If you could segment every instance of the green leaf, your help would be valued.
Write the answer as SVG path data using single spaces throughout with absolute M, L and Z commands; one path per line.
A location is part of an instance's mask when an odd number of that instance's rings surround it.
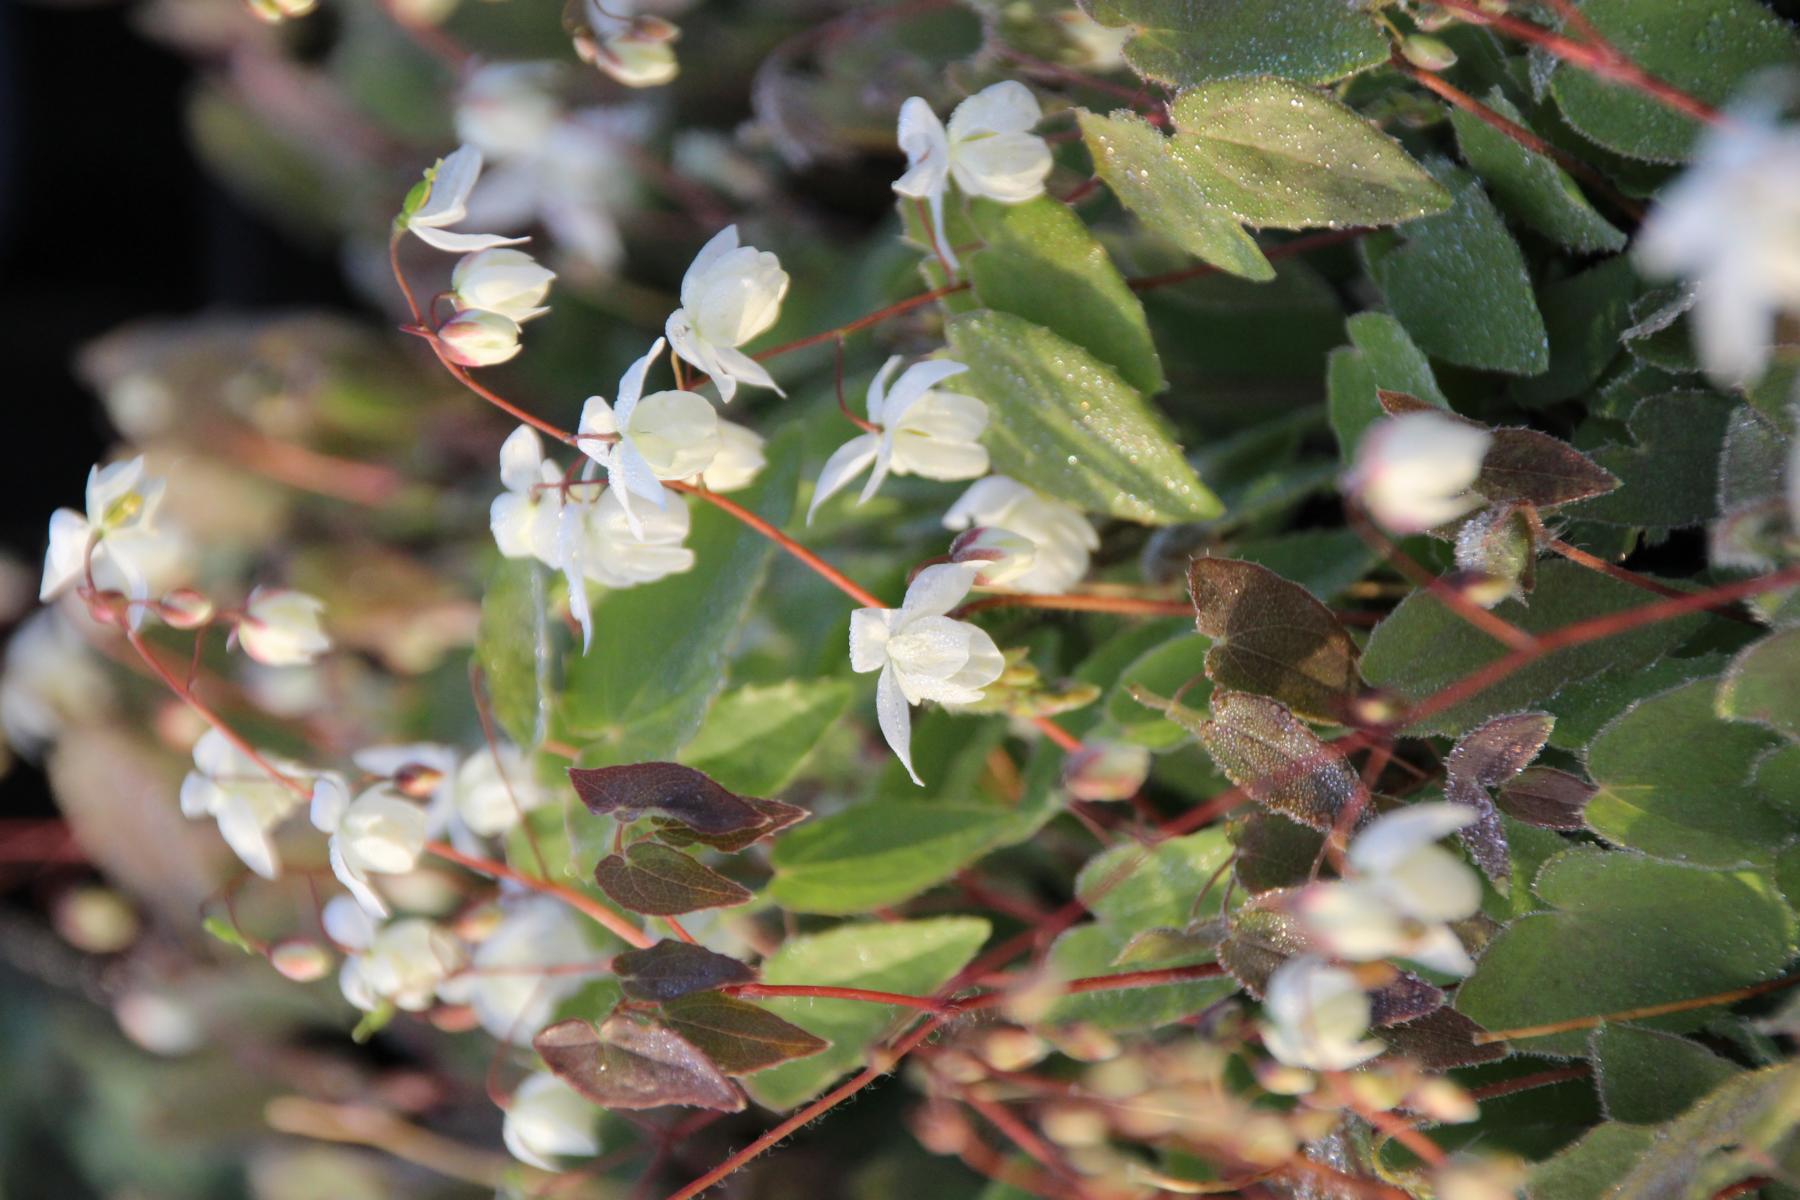
M 1556 856 L 1540 872 L 1534 889 L 1552 910 L 1515 919 L 1481 954 L 1475 972 L 1457 989 L 1456 1008 L 1490 1030 L 1506 1030 L 1698 998 L 1761 981 L 1778 973 L 1795 950 L 1795 918 L 1766 876 L 1745 870 L 1716 870 L 1580 846 Z M 1512 1041 L 1513 1049 L 1552 1053 L 1582 1054 L 1587 1034 L 1582 1031 Z M 1698 1010 L 1653 1019 L 1654 1028 L 1689 1029 L 1704 1023 L 1709 1014 Z
M 248 954 L 258 954 L 257 950 L 235 924 L 231 921 L 219 916 L 206 916 L 202 922 L 203 931 L 215 939 Z
M 1308 83 L 1325 83 L 1388 61 L 1387 37 L 1367 14 L 1337 0 L 1089 0 L 1088 11 L 1104 26 L 1132 25 L 1135 33 L 1125 50 L 1127 61 L 1145 77 L 1181 86 L 1209 80 L 1255 75 L 1273 75 Z
M 1450 115 L 1464 158 L 1485 183 L 1499 205 L 1525 224 L 1577 253 L 1620 250 L 1626 244 L 1626 236 L 1597 213 L 1573 180 L 1553 159 L 1527 148 L 1473 114 L 1456 107 Z M 1524 118 L 1497 86 L 1484 99 L 1490 108 L 1516 124 L 1527 126 Z
M 1443 410 L 1450 406 L 1437 385 L 1430 363 L 1398 320 L 1388 314 L 1370 312 L 1350 317 L 1345 327 L 1353 345 L 1332 351 L 1329 360 L 1328 375 L 1329 415 L 1343 461 L 1349 462 L 1366 428 L 1384 414 L 1378 393 L 1385 391 L 1405 394 Z
M 1199 632 L 1214 641 L 1206 657 L 1207 674 L 1217 686 L 1274 698 L 1303 718 L 1324 721 L 1340 721 L 1361 687 L 1356 665 L 1358 649 L 1335 615 L 1305 589 L 1256 564 L 1233 559 L 1200 556 L 1190 563 L 1187 580 Z
M 1608 367 L 1621 353 L 1620 336 L 1632 322 L 1630 304 L 1640 286 L 1628 256 L 1614 256 L 1589 269 L 1543 286 L 1537 295 L 1549 336 L 1549 369 L 1537 377 L 1515 380 L 1508 389 L 1508 396 L 1525 407 L 1539 407 L 1580 396 L 1599 381 Z
M 1780 740 L 1764 728 L 1720 719 L 1712 708 L 1717 679 L 1698 679 L 1640 703 L 1615 720 L 1593 741 L 1588 752 L 1588 769 L 1600 790 L 1585 808 L 1588 827 L 1611 842 L 1662 857 L 1720 866 L 1747 861 L 1767 861 L 1771 852 L 1796 831 L 1795 811 L 1770 807 L 1748 780 L 1754 761 Z
M 753 897 L 749 890 L 705 866 L 683 852 L 656 842 L 637 842 L 628 847 L 623 854 L 609 855 L 596 866 L 595 880 L 610 899 L 629 911 L 654 915 L 676 915 L 710 908 L 729 907 L 745 904 Z
M 1661 1200 L 1665 1197 L 1710 1197 L 1729 1192 L 1737 1182 L 1769 1174 L 1772 1163 L 1782 1176 L 1794 1150 L 1794 1131 L 1800 1124 L 1800 1066 L 1789 1063 L 1733 1076 L 1678 1118 L 1659 1129 L 1656 1139 L 1610 1195 L 1617 1200 Z
M 828 1043 L 757 1005 L 714 991 L 692 993 L 662 1005 L 663 1015 L 669 1026 L 709 1057 L 726 1075 L 742 1075 L 764 1070 L 779 1063 L 818 1054 L 827 1049 Z
M 1584 0 L 1581 12 L 1618 51 L 1654 76 L 1714 106 L 1724 104 L 1741 85 L 1761 69 L 1800 61 L 1800 48 L 1789 25 L 1752 0 Z M 1551 90 L 1566 120 L 1583 135 L 1617 153 L 1658 162 L 1679 162 L 1691 156 L 1700 128 L 1695 120 L 1630 86 L 1608 81 L 1578 65 L 1564 63 L 1553 74 Z
M 1650 1147 L 1656 1136 L 1656 1130 L 1609 1121 L 1592 1129 L 1580 1139 L 1547 1160 L 1534 1166 L 1526 1189 L 1532 1200 L 1604 1200 L 1613 1195 L 1613 1188 Z
M 1142 397 L 1106 366 L 1049 330 L 1007 313 L 977 312 L 953 319 L 947 333 L 954 358 L 969 365 L 968 391 L 989 403 L 990 423 L 986 437 L 995 470 L 1084 509 L 1152 525 L 1218 517 L 1222 507 L 1181 456 Z
M 651 584 L 608 593 L 593 606 L 594 641 L 586 655 L 569 657 L 562 715 L 569 736 L 584 743 L 583 762 L 590 765 L 669 758 L 697 730 L 707 706 L 724 679 L 726 656 L 772 557 L 773 545 L 704 501 L 687 499 L 693 522 L 687 544 L 697 555 L 692 570 Z M 802 436 L 796 428 L 772 439 L 765 451 L 768 463 L 756 484 L 733 498 L 779 528 L 789 520 L 796 495 Z
M 1128 935 L 1156 926 L 1181 927 L 1218 913 L 1224 894 L 1223 869 L 1230 860 L 1233 846 L 1222 829 L 1210 829 L 1163 841 L 1148 850 L 1133 843 L 1107 849 L 1089 861 L 1076 878 L 1076 894 L 1096 917 Z
M 975 294 L 984 307 L 1012 314 L 1045 327 L 1114 369 L 1122 380 L 1146 396 L 1164 389 L 1166 382 L 1141 304 L 1105 251 L 1072 208 L 1043 195 L 1023 204 L 1008 205 L 982 199 L 971 203 L 971 220 L 987 246 L 970 257 L 968 267 Z
M 1236 983 L 1226 975 L 1154 987 L 1098 991 L 1058 997 L 1045 1015 L 1044 1022 L 1055 1025 L 1084 1022 L 1115 1033 L 1164 1027 L 1195 1014 L 1236 990 Z M 1054 979 L 1067 980 L 1160 966 L 1186 965 L 1194 959 L 1190 954 L 1174 960 L 1134 961 L 1127 966 L 1116 965 L 1129 940 L 1121 931 L 1107 925 L 1091 924 L 1068 929 L 1053 942 L 1044 967 Z
M 1698 525 L 1718 516 L 1718 468 L 1733 405 L 1724 398 L 1707 392 L 1676 392 L 1648 397 L 1637 404 L 1627 421 L 1634 445 L 1604 447 L 1595 451 L 1594 461 L 1623 481 L 1617 491 L 1585 504 L 1577 513 L 1582 519 L 1611 524 L 1664 529 Z
M 855 987 L 914 995 L 932 995 L 968 964 L 989 936 L 990 924 L 978 918 L 956 917 L 923 920 L 844 925 L 826 932 L 788 939 L 763 965 L 763 982 L 770 984 Z M 896 1010 L 864 1001 L 797 999 L 766 1000 L 765 1008 L 830 1043 L 828 1050 L 802 1061 L 783 1064 L 757 1075 L 748 1085 L 759 1102 L 778 1110 L 787 1110 L 817 1094 L 839 1076 L 863 1063 L 866 1049 L 894 1024 Z
M 1770 635 L 1746 648 L 1732 660 L 1718 689 L 1716 707 L 1719 715 L 1733 721 L 1757 723 L 1778 731 L 1791 738 L 1800 738 L 1800 629 L 1790 629 Z
M 1589 1051 L 1606 1111 L 1612 1119 L 1637 1124 L 1654 1124 L 1672 1119 L 1739 1070 L 1735 1065 L 1687 1038 L 1628 1025 L 1606 1025 L 1595 1031 Z
M 536 1035 L 532 1045 L 552 1072 L 580 1094 L 603 1107 L 613 1109 L 640 1109 L 679 1105 L 734 1113 L 746 1107 L 742 1093 L 703 1052 L 672 1030 L 617 1014 L 597 1026 L 578 1018 L 552 1024 Z
M 1168 165 L 1194 178 L 1208 207 L 1225 210 L 1252 227 L 1290 229 L 1389 225 L 1445 211 L 1451 204 L 1451 194 L 1378 127 L 1325 93 L 1281 78 L 1251 78 L 1208 83 L 1181 94 L 1170 111 L 1177 131 Z
M 1360 780 L 1339 752 L 1329 746 L 1277 701 L 1243 693 L 1218 690 L 1212 695 L 1212 718 L 1200 728 L 1200 738 L 1219 769 L 1259 804 L 1320 832 L 1330 832 L 1343 809 L 1364 791 Z
M 1106 714 L 1124 738 L 1155 750 L 1169 749 L 1186 741 L 1189 733 L 1159 708 L 1145 704 L 1136 697 L 1145 693 L 1169 697 L 1181 691 L 1183 704 L 1196 705 L 1209 696 L 1212 687 L 1205 674 L 1205 662 L 1210 643 L 1206 638 L 1187 633 L 1147 650 L 1118 674 L 1118 681 L 1107 697 Z
M 732 791 L 760 796 L 777 791 L 788 782 L 827 732 L 844 713 L 853 690 L 849 681 L 833 679 L 787 680 L 775 685 L 742 687 L 719 696 L 708 711 L 700 730 L 681 752 L 681 759 Z
M 1507 655 L 1506 647 L 1473 627 L 1422 589 L 1411 594 L 1375 628 L 1363 652 L 1362 667 L 1365 679 L 1415 703 Z M 1690 635 L 1702 621 L 1701 617 L 1685 616 L 1554 651 L 1488 687 L 1478 695 L 1418 723 L 1414 728 L 1453 735 L 1495 715 L 1543 703 L 1570 683 L 1610 671 L 1629 672 L 1643 668 Z M 1637 609 L 1654 600 L 1636 588 L 1566 562 L 1542 563 L 1530 606 L 1506 600 L 1494 610 L 1500 617 L 1536 635 L 1577 622 Z
M 1173 165 L 1168 138 L 1142 118 L 1124 111 L 1107 117 L 1078 109 L 1080 128 L 1095 165 L 1096 173 L 1124 206 L 1131 210 L 1147 228 L 1200 259 L 1232 275 L 1261 283 L 1275 278 L 1275 269 L 1252 238 L 1230 214 L 1211 207 L 1199 181 Z
M 857 913 L 899 903 L 950 877 L 1000 843 L 1017 824 L 1011 810 L 970 805 L 914 802 L 865 804 L 812 822 L 778 841 L 770 858 L 777 874 L 769 886 L 769 895 L 787 909 L 837 915 Z
M 485 689 L 495 720 L 517 746 L 534 746 L 539 739 L 541 685 L 539 672 L 540 652 L 548 637 L 543 566 L 534 560 L 499 558 L 488 575 L 474 651 L 485 681 Z
M 1420 348 L 1427 353 L 1459 365 L 1520 375 L 1535 375 L 1549 366 L 1548 336 L 1520 250 L 1479 183 L 1451 171 L 1455 203 L 1449 212 L 1410 223 L 1397 234 L 1373 235 L 1362 242 L 1371 275 L 1397 317 Z
M 1670 689 L 1688 680 L 1718 675 L 1725 663 L 1721 655 L 1705 655 L 1691 658 L 1664 657 L 1637 669 L 1604 672 L 1591 678 L 1576 681 L 1548 701 L 1545 706 L 1557 716 L 1557 724 L 1552 732 L 1551 744 L 1561 749 L 1582 750 L 1612 721 L 1637 702 Z

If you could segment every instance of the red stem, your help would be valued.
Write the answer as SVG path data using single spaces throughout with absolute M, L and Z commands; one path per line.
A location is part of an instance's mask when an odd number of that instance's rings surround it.
M 426 843 L 425 850 L 432 855 L 477 873 L 514 882 L 534 891 L 557 897 L 603 926 L 626 942 L 640 949 L 653 945 L 656 940 L 618 913 L 578 890 L 524 874 L 502 863 L 461 853 L 446 843 L 434 841 Z
M 882 608 L 886 606 L 876 597 L 847 576 L 757 514 L 722 495 L 694 485 L 677 481 L 665 481 L 665 486 L 682 493 L 695 496 L 731 515 L 737 520 L 774 542 L 852 599 L 865 607 Z

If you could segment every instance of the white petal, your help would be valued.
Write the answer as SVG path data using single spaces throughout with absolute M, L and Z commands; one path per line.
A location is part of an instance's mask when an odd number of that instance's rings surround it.
M 528 237 L 508 238 L 500 235 L 472 233 L 461 233 L 415 223 L 409 227 L 413 233 L 428 244 L 438 249 L 453 253 L 465 253 L 498 247 L 523 244 L 529 241 Z
M 390 911 L 384 900 L 372 887 L 365 876 L 351 866 L 345 859 L 338 836 L 334 835 L 329 842 L 328 857 L 334 874 L 350 893 L 362 910 L 371 917 L 384 919 L 390 915 Z
M 40 601 L 47 601 L 82 579 L 85 574 L 90 527 L 86 517 L 72 509 L 62 508 L 52 514 L 49 529 L 49 539 L 39 597 Z
M 962 101 L 953 112 L 948 128 L 949 139 L 956 143 L 985 134 L 1014 134 L 1031 130 L 1042 118 L 1041 106 L 1029 88 L 1015 80 L 1006 80 L 989 86 Z
M 913 766 L 910 751 L 910 736 L 911 732 L 910 709 L 896 677 L 894 668 L 890 665 L 883 668 L 877 684 L 877 713 L 879 726 L 888 745 L 899 759 L 916 785 L 924 786 Z
M 719 259 L 739 248 L 739 232 L 736 224 L 731 224 L 722 229 L 709 240 L 696 255 L 684 276 L 681 292 L 683 307 L 693 308 L 698 300 L 690 294 L 690 288 L 702 278 Z
M 1469 806 L 1445 802 L 1408 805 L 1382 815 L 1355 837 L 1348 854 L 1349 862 L 1357 871 L 1379 875 L 1391 870 L 1420 847 L 1428 846 L 1474 822 L 1479 815 Z
M 852 611 L 849 629 L 849 651 L 852 670 L 858 673 L 867 673 L 881 668 L 888 663 L 887 646 L 893 610 L 876 608 L 862 608 Z
M 901 195 L 918 198 L 941 194 L 947 180 L 949 145 L 945 128 L 926 100 L 916 96 L 908 99 L 900 108 L 897 138 L 899 146 L 908 158 L 908 170 L 893 185 L 893 190 Z
M 936 564 L 922 569 L 909 586 L 901 610 L 907 621 L 923 616 L 943 616 L 963 602 L 974 583 L 976 568 L 967 564 Z
M 529 426 L 521 425 L 506 438 L 500 450 L 500 477 L 503 485 L 511 492 L 529 492 L 540 479 L 540 469 L 544 462 L 542 442 L 537 432 Z
M 648 352 L 630 365 L 620 379 L 617 394 L 617 419 L 622 427 L 629 424 L 631 414 L 643 393 L 644 384 L 648 371 L 667 345 L 665 338 L 658 338 Z
M 481 152 L 473 146 L 462 146 L 437 163 L 425 201 L 411 218 L 415 223 L 434 224 L 451 224 L 462 217 L 469 195 L 481 173 L 483 161 Z
M 849 484 L 851 480 L 869 466 L 877 456 L 880 440 L 877 435 L 863 434 L 848 441 L 830 456 L 820 474 L 807 515 L 807 524 L 811 522 L 821 504 Z
M 733 396 L 737 384 L 769 388 L 785 398 L 785 393 L 765 368 L 753 358 L 736 348 L 719 346 L 713 348 L 713 356 L 717 364 L 719 375 L 733 382 Z
M 232 797 L 222 804 L 217 812 L 218 827 L 223 838 L 246 866 L 263 878 L 274 879 L 279 875 L 279 868 L 272 843 L 264 826 L 250 806 Z
M 885 393 L 880 423 L 891 426 L 899 424 L 910 407 L 938 384 L 949 378 L 967 372 L 968 366 L 950 360 L 931 359 L 912 364 Z

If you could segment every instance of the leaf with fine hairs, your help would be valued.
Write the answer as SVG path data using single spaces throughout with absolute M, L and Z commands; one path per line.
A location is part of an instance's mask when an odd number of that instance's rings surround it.
M 652 818 L 652 826 L 658 839 L 672 846 L 704 845 L 728 853 L 736 853 L 809 817 L 811 813 L 802 807 L 766 798 L 745 796 L 739 797 L 763 818 L 759 824 L 724 833 L 713 833 L 699 831 L 679 821 L 663 817 Z
M 697 945 L 676 940 L 663 940 L 648 948 L 617 954 L 612 961 L 612 968 L 625 996 L 630 999 L 661 1003 L 675 1000 L 690 994 L 754 980 L 755 972 L 747 964 Z
M 1507 1057 L 1510 1052 L 1503 1043 L 1477 1044 L 1473 1038 L 1484 1031 L 1481 1026 L 1452 1008 L 1439 1007 L 1416 1019 L 1376 1028 L 1373 1033 L 1388 1045 L 1391 1053 L 1403 1057 L 1428 1071 L 1440 1071 L 1494 1061 Z
M 546 1028 L 533 1039 L 533 1046 L 553 1073 L 583 1096 L 609 1109 L 643 1109 L 677 1105 L 734 1113 L 746 1107 L 743 1094 L 707 1056 L 684 1037 L 664 1027 L 616 1014 L 598 1026 L 581 1019 L 564 1020 Z
M 1330 832 L 1341 814 L 1351 803 L 1366 803 L 1367 795 L 1358 777 L 1340 753 L 1329 746 L 1279 702 L 1259 696 L 1220 690 L 1212 696 L 1212 719 L 1203 723 L 1198 733 L 1219 769 L 1260 804 L 1321 832 Z
M 754 1004 L 717 992 L 700 992 L 664 1004 L 663 1015 L 668 1024 L 708 1055 L 721 1070 L 730 1075 L 743 1075 L 759 1071 L 785 1061 L 817 1054 L 828 1048 L 830 1043 Z
M 1478 821 L 1459 831 L 1458 836 L 1487 877 L 1503 888 L 1510 879 L 1511 868 L 1507 839 L 1489 789 L 1503 785 L 1524 770 L 1545 747 L 1555 721 L 1549 713 L 1527 711 L 1493 718 L 1460 738 L 1446 760 L 1445 798 L 1476 810 Z
M 1563 831 L 1576 831 L 1585 828 L 1584 810 L 1598 790 L 1596 786 L 1572 774 L 1553 767 L 1535 766 L 1527 769 L 1516 778 L 1502 786 L 1497 797 L 1497 804 L 1501 811 L 1516 819 L 1542 828 Z
M 623 854 L 611 854 L 596 866 L 596 882 L 609 897 L 629 911 L 658 916 L 671 916 L 710 908 L 731 907 L 749 902 L 752 892 L 677 850 L 652 842 L 639 842 L 629 846 Z
M 1492 502 L 1525 502 L 1542 509 L 1600 496 L 1618 488 L 1620 481 L 1615 475 L 1563 441 L 1535 430 L 1510 427 L 1490 430 L 1493 438 L 1473 488 Z M 1383 391 L 1378 394 L 1384 411 L 1393 416 L 1428 409 L 1468 426 L 1487 428 L 1479 422 L 1448 412 L 1403 393 Z
M 723 788 L 700 771 L 674 763 L 652 762 L 613 767 L 569 769 L 570 779 L 582 801 L 593 813 L 629 822 L 650 814 L 670 818 L 702 834 L 723 835 L 754 828 L 764 823 L 766 818 L 743 798 Z
M 1356 645 L 1331 611 L 1300 586 L 1257 564 L 1239 560 L 1207 557 L 1193 560 L 1188 570 L 1188 587 L 1195 609 L 1197 630 L 1214 641 L 1206 656 L 1206 673 L 1217 685 L 1278 699 L 1302 718 L 1339 721 L 1360 688 Z

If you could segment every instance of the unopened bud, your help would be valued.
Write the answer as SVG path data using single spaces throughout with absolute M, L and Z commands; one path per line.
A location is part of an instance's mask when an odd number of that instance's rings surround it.
M 930 1153 L 942 1155 L 959 1154 L 968 1144 L 970 1131 L 966 1122 L 961 1119 L 952 1105 L 934 1101 L 914 1113 L 909 1122 L 910 1130 L 918 1144 Z
M 459 915 L 452 924 L 453 930 L 459 938 L 472 943 L 479 943 L 491 936 L 504 920 L 505 914 L 498 904 L 482 904 Z
M 1446 1078 L 1435 1077 L 1425 1079 L 1412 1091 L 1407 1100 L 1408 1107 L 1432 1120 L 1443 1123 L 1464 1123 L 1475 1120 L 1480 1114 L 1479 1106 L 1463 1088 Z
M 680 29 L 675 23 L 654 14 L 641 14 L 633 19 L 631 35 L 641 40 L 657 42 L 672 42 L 680 37 Z
M 453 298 L 457 308 L 481 310 L 499 314 L 521 324 L 548 311 L 541 304 L 556 276 L 525 252 L 505 247 L 484 250 L 464 256 L 457 264 L 452 275 Z
M 672 82 L 679 73 L 679 66 L 672 45 L 672 37 L 646 37 L 630 32 L 595 41 L 591 36 L 577 38 L 575 44 L 578 55 L 620 84 L 634 88 L 658 86 Z
M 1471 602 L 1485 609 L 1490 609 L 1516 593 L 1518 586 L 1515 580 L 1478 571 L 1459 571 L 1444 577 L 1446 583 Z
M 136 939 L 141 925 L 137 913 L 125 899 L 112 889 L 99 886 L 85 885 L 70 889 L 58 897 L 52 909 L 52 922 L 59 935 L 72 946 L 87 953 L 110 954 L 123 950 Z
M 1283 1064 L 1271 1059 L 1257 1061 L 1252 1065 L 1258 1083 L 1264 1090 L 1276 1095 L 1295 1096 L 1307 1094 L 1313 1090 L 1316 1081 L 1313 1073 L 1304 1069 Z
M 1411 14 L 1414 25 L 1422 32 L 1433 33 L 1439 32 L 1457 23 L 1460 18 L 1456 13 L 1450 10 L 1433 7 L 1421 12 Z
M 951 544 L 948 558 L 950 562 L 974 565 L 977 571 L 975 583 L 982 586 L 1004 586 L 1015 581 L 1030 571 L 1035 562 L 1036 544 L 1029 539 L 1003 528 L 976 526 L 957 536 Z
M 1405 59 L 1416 66 L 1429 71 L 1442 71 L 1454 66 L 1459 57 L 1450 46 L 1440 39 L 1416 32 L 1403 38 L 1400 44 L 1400 52 Z
M 1026 1069 L 1041 1061 L 1050 1051 L 1049 1045 L 1041 1038 L 1027 1030 L 1014 1028 L 1000 1028 L 988 1032 L 982 1041 L 979 1053 L 994 1070 L 1013 1072 Z
M 325 947 L 309 939 L 291 938 L 278 943 L 269 952 L 269 962 L 286 979 L 300 983 L 311 982 L 321 978 L 332 968 L 333 956 Z
M 436 768 L 424 764 L 408 763 L 399 768 L 392 777 L 391 781 L 398 792 L 411 799 L 430 799 L 444 781 L 444 773 Z
M 212 600 L 195 589 L 181 588 L 170 592 L 161 599 L 158 606 L 158 614 L 170 627 L 180 630 L 190 630 L 199 628 L 209 623 L 215 615 L 216 607 Z
M 1078 1061 L 1101 1062 L 1116 1058 L 1121 1050 L 1118 1040 L 1100 1027 L 1086 1022 L 1079 1022 L 1053 1030 L 1046 1030 L 1045 1034 L 1061 1053 Z
M 1044 1109 L 1040 1118 L 1042 1130 L 1049 1140 L 1063 1147 L 1081 1147 L 1101 1145 L 1108 1139 L 1109 1127 L 1105 1117 L 1091 1106 L 1057 1105 Z
M 317 0 L 247 0 L 247 6 L 251 14 L 265 23 L 276 24 L 308 15 L 316 8 Z
M 1101 741 L 1084 745 L 1065 759 L 1063 767 L 1063 784 L 1074 799 L 1085 801 L 1127 801 L 1141 789 L 1150 771 L 1151 755 L 1147 748 L 1122 742 Z
M 475 309 L 465 309 L 438 327 L 437 335 L 448 358 L 455 364 L 466 367 L 482 367 L 506 362 L 520 352 L 520 327 L 513 319 L 498 313 Z

